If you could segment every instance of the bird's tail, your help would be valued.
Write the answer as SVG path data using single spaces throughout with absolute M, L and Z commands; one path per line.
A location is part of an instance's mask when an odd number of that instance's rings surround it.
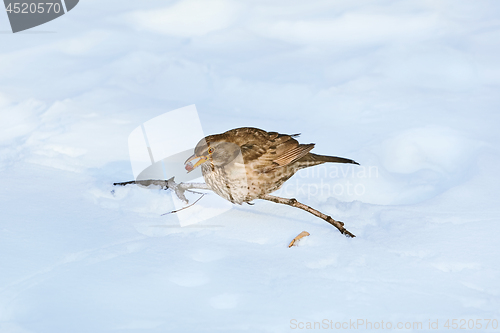
M 317 165 L 329 162 L 330 163 L 346 163 L 359 165 L 359 163 L 358 163 L 353 160 L 345 158 L 333 156 L 319 155 L 311 153 L 309 153 L 298 161 L 302 163 L 300 163 L 302 167 L 305 167 Z

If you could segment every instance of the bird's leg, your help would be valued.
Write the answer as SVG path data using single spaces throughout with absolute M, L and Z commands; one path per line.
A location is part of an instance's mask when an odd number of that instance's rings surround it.
M 189 191 L 193 189 L 197 189 L 210 190 L 210 188 L 204 183 L 178 183 L 178 184 L 174 181 L 174 177 L 167 180 L 144 180 L 130 181 L 118 183 L 114 183 L 113 185 L 118 185 L 123 186 L 131 184 L 135 184 L 145 186 L 155 185 L 160 186 L 165 189 L 169 188 L 175 192 L 179 199 L 186 203 L 190 202 L 186 198 L 184 194 L 185 191 Z
M 293 198 L 291 199 L 283 198 L 267 194 L 259 197 L 261 199 L 281 204 L 283 204 L 298 208 L 308 212 L 324 220 L 332 225 L 337 228 L 340 232 L 348 237 L 354 237 L 356 236 L 344 228 L 344 223 L 339 221 L 334 220 L 332 217 L 328 216 L 313 208 L 299 202 Z

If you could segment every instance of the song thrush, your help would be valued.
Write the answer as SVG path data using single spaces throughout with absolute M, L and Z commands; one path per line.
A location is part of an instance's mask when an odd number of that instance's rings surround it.
M 288 135 L 265 131 L 257 128 L 244 127 L 230 130 L 222 134 L 210 135 L 199 141 L 192 156 L 185 161 L 185 168 L 189 172 L 200 165 L 206 184 L 217 194 L 228 201 L 238 204 L 246 203 L 277 190 L 300 169 L 328 162 L 359 164 L 352 160 L 339 157 L 318 155 L 309 152 L 314 148 L 314 144 L 299 144 L 295 138 L 298 134 Z M 190 162 L 198 158 L 194 165 Z

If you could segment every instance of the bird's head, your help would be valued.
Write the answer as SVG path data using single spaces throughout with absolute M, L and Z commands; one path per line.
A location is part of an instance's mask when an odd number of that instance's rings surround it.
M 185 161 L 185 169 L 190 172 L 199 166 L 205 163 L 210 163 L 215 166 L 221 167 L 226 165 L 235 159 L 241 152 L 240 147 L 236 144 L 226 141 L 221 137 L 215 136 L 209 136 L 199 141 L 194 150 L 194 154 Z M 198 159 L 194 164 L 191 162 Z

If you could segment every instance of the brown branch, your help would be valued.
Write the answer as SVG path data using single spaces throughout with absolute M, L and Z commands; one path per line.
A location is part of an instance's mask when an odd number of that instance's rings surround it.
M 281 204 L 283 204 L 298 208 L 308 212 L 324 220 L 332 225 L 337 228 L 340 232 L 348 237 L 354 237 L 356 236 L 344 228 L 344 223 L 339 221 L 334 220 L 333 218 L 329 216 L 324 214 L 319 211 L 299 202 L 294 198 L 291 199 L 283 198 L 267 194 L 259 197 L 261 199 Z
M 123 186 L 131 184 L 135 184 L 143 186 L 157 185 L 165 189 L 169 188 L 174 191 L 179 198 L 181 200 L 187 204 L 189 202 L 184 195 L 185 191 L 195 192 L 190 190 L 195 189 L 211 190 L 209 186 L 204 183 L 181 183 L 177 184 L 173 177 L 167 180 L 143 180 L 115 183 L 112 185 L 118 185 Z M 324 220 L 337 228 L 340 232 L 348 237 L 354 237 L 356 236 L 344 228 L 344 223 L 340 221 L 335 220 L 329 216 L 324 214 L 313 208 L 299 202 L 295 198 L 287 199 L 267 194 L 260 197 L 261 199 L 298 208 L 308 212 Z

